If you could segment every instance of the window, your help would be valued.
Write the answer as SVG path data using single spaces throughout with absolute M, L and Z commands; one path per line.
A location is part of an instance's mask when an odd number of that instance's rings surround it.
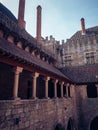
M 72 62 L 72 57 L 70 56 L 66 56 L 65 59 L 65 65 L 67 66 L 71 66 Z
M 96 84 L 88 84 L 87 87 L 87 94 L 88 98 L 96 98 L 97 96 L 97 89 L 95 85 Z
M 88 52 L 90 53 L 86 53 L 86 63 L 89 64 L 94 64 L 95 63 L 95 59 L 94 52 Z

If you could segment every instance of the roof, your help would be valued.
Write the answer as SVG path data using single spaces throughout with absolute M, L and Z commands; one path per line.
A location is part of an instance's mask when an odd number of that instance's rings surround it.
M 55 74 L 60 77 L 65 78 L 68 80 L 69 80 L 66 76 L 55 67 L 51 65 L 50 65 L 44 61 L 42 61 L 42 60 L 37 58 L 24 50 L 23 50 L 20 48 L 19 48 L 15 45 L 2 38 L 0 38 L 0 54 L 1 56 L 2 52 L 7 53 L 5 54 L 10 55 L 18 58 L 23 60 L 24 61 L 29 62 L 27 63 L 33 64 L 40 67 L 42 69 L 40 70 L 45 70 L 46 72 L 50 72 L 54 74 Z
M 98 35 L 98 26 L 94 26 L 96 27 L 93 27 L 86 29 L 86 34 L 84 35 L 81 34 L 81 30 L 76 32 L 69 40 L 68 38 L 68 42 L 71 41 L 76 41 L 83 38 L 87 38 L 89 36 L 90 37 L 91 36 L 92 37 L 94 35 Z
M 98 64 L 95 65 L 87 65 L 83 66 L 69 67 L 62 68 L 61 70 L 67 77 L 71 79 L 77 84 L 93 83 L 97 82 L 98 84 L 98 78 L 95 77 L 98 76 Z
M 0 2 L 0 11 L 4 14 L 8 16 L 12 21 L 17 22 L 17 19 L 16 18 L 10 10 L 8 9 Z

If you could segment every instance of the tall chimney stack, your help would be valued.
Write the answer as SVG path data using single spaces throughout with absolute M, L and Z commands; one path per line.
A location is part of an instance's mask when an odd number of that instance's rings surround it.
M 41 43 L 41 13 L 42 9 L 40 5 L 37 7 L 37 30 L 36 35 L 38 44 L 39 43 Z
M 81 25 L 82 31 L 82 35 L 85 35 L 86 34 L 85 23 L 85 19 L 83 18 L 81 18 Z
M 25 29 L 25 23 L 24 19 L 25 7 L 25 0 L 19 0 L 19 4 L 18 17 L 18 24 L 21 29 Z

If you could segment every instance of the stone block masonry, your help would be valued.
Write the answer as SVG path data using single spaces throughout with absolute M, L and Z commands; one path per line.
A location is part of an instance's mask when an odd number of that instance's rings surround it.
M 73 104 L 72 98 L 67 99 L 65 98 L 61 98 L 63 99 L 56 98 L 58 99 L 46 99 L 28 100 L 20 100 L 0 101 L 0 130 L 55 130 L 55 128 L 57 124 L 61 124 L 64 128 L 67 128 L 67 124 L 70 117 L 73 117 L 74 113 L 73 108 L 72 102 Z

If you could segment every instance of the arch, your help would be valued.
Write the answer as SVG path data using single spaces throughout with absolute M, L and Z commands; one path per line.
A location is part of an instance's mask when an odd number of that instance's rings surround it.
M 58 124 L 56 125 L 54 130 L 64 130 L 63 126 L 60 124 Z
M 68 122 L 67 129 L 68 130 L 73 130 L 73 120 L 70 118 Z
M 96 117 L 92 120 L 92 121 L 90 125 L 90 130 L 98 130 L 98 116 Z

